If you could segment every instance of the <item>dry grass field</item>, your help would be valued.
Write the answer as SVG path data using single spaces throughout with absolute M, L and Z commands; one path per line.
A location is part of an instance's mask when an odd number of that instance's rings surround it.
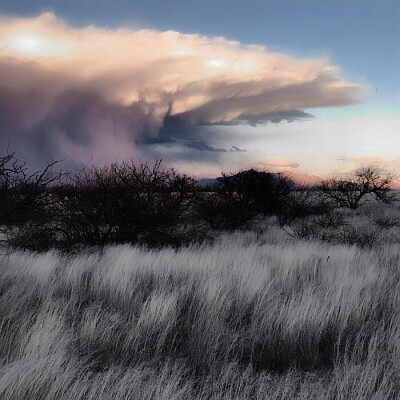
M 372 246 L 337 244 L 312 238 L 308 240 L 294 237 L 279 227 L 273 217 L 265 221 L 262 230 L 221 234 L 214 243 L 174 249 L 149 250 L 127 245 L 85 250 L 75 254 L 65 255 L 52 251 L 41 254 L 4 249 L 0 261 L 0 396 L 2 400 L 105 399 L 225 399 L 381 399 L 400 399 L 400 247 L 395 239 L 400 237 L 400 226 L 385 227 L 383 239 Z M 368 230 L 374 213 L 394 219 L 399 206 L 381 206 L 380 210 L 366 207 L 362 215 L 347 215 Z

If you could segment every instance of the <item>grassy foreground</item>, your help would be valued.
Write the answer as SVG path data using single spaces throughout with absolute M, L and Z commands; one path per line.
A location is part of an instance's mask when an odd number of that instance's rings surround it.
M 150 251 L 130 246 L 118 246 L 66 256 L 51 251 L 40 255 L 26 252 L 14 252 L 0 257 L 0 396 L 1 400 L 42 399 L 163 399 L 174 400 L 183 399 L 400 399 L 400 247 L 390 244 L 371 249 L 292 239 L 276 226 L 272 226 L 264 235 L 252 232 L 236 233 L 220 237 L 213 245 L 173 250 Z

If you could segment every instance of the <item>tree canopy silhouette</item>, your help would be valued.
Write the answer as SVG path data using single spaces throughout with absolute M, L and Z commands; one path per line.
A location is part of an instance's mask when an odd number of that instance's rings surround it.
M 321 185 L 321 190 L 324 197 L 330 200 L 337 205 L 342 207 L 346 207 L 354 210 L 372 198 L 385 203 L 393 203 L 396 199 L 396 194 L 391 189 L 394 183 L 394 179 L 392 175 L 382 172 L 379 168 L 372 166 L 362 166 L 355 171 L 354 175 L 341 178 L 331 178 L 323 181 Z

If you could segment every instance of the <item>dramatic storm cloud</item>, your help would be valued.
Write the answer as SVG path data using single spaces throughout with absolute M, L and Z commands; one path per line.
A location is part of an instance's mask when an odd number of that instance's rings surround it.
M 220 37 L 213 38 L 170 31 L 120 29 L 108 30 L 92 26 L 75 29 L 49 12 L 29 19 L 3 17 L 0 21 L 0 137 L 3 145 L 9 141 L 11 149 L 24 150 L 32 161 L 53 158 L 65 158 L 72 162 L 103 161 L 134 157 L 151 157 L 163 155 L 167 159 L 202 161 L 215 159 L 225 153 L 231 154 L 245 151 L 246 143 L 239 143 L 222 146 L 218 143 L 218 130 L 211 129 L 216 125 L 248 124 L 252 125 L 270 121 L 275 123 L 310 117 L 304 109 L 345 105 L 355 101 L 360 87 L 340 79 L 337 67 L 330 65 L 327 59 L 298 59 L 282 54 L 270 52 L 267 48 L 232 42 Z

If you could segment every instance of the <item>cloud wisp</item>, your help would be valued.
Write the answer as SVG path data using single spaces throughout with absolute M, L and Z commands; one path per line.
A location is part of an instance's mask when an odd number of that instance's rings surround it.
M 292 160 L 278 159 L 264 159 L 257 164 L 260 169 L 264 169 L 269 170 L 274 172 L 285 171 L 295 169 L 299 167 L 301 165 L 297 162 Z
M 0 136 L 2 142 L 10 139 L 13 147 L 28 148 L 33 158 L 64 158 L 76 162 L 112 160 L 140 156 L 152 156 L 164 152 L 172 158 L 189 159 L 194 152 L 200 152 L 205 160 L 215 159 L 220 153 L 241 152 L 240 147 L 228 145 L 228 150 L 218 144 L 211 129 L 200 129 L 204 126 L 290 121 L 310 117 L 304 109 L 345 105 L 355 102 L 361 88 L 340 78 L 338 69 L 325 59 L 297 59 L 283 54 L 271 52 L 265 47 L 244 44 L 227 40 L 221 37 L 211 38 L 195 34 L 182 34 L 174 31 L 134 30 L 127 28 L 108 30 L 93 26 L 75 29 L 49 12 L 34 18 L 13 18 L 5 16 L 0 19 Z

